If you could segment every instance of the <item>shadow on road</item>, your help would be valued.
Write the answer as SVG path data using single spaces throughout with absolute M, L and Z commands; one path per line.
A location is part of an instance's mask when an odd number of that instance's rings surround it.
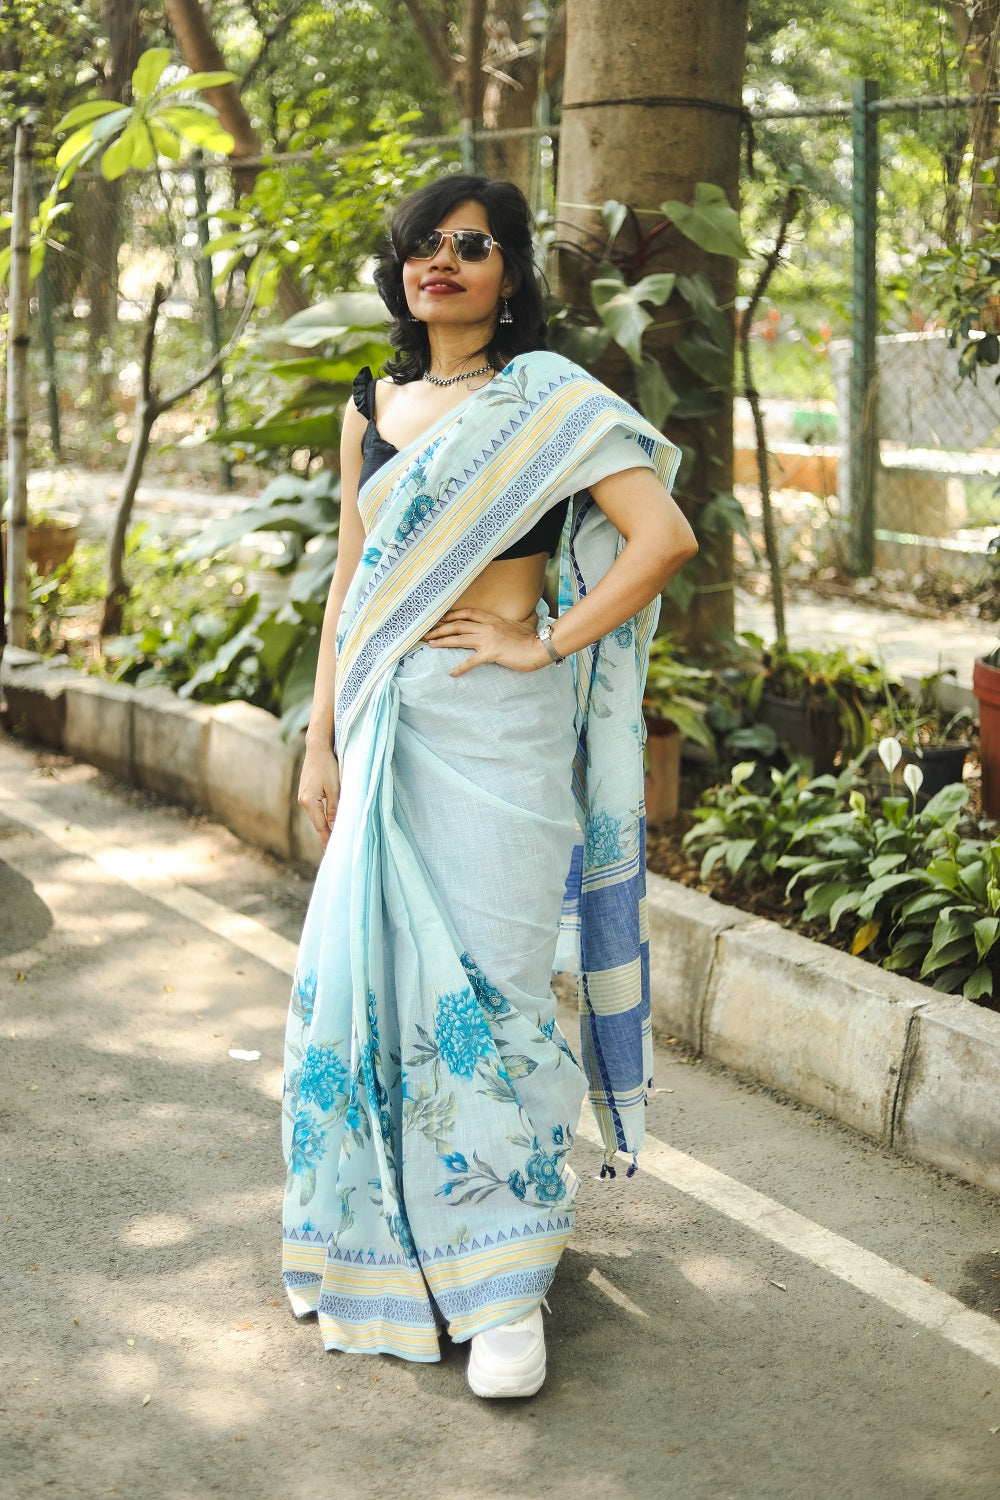
M 5 957 L 41 942 L 52 928 L 53 920 L 50 910 L 36 894 L 29 880 L 0 861 L 0 957 Z

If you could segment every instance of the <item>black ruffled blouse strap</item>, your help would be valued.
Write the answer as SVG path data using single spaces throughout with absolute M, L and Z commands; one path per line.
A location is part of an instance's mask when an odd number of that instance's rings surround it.
M 370 367 L 366 366 L 360 370 L 354 379 L 352 388 L 353 398 L 358 411 L 370 421 L 374 421 L 375 413 L 375 378 L 372 374 Z

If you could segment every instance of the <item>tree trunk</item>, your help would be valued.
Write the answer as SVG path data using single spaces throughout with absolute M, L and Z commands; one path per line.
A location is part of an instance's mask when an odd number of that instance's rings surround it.
M 111 356 L 112 342 L 117 323 L 118 293 L 118 257 L 122 239 L 122 180 L 109 181 L 96 174 L 87 182 L 77 206 L 77 228 L 84 250 L 83 292 L 89 304 L 88 325 L 88 355 L 91 371 L 92 409 L 98 420 L 110 415 L 115 382 Z M 100 82 L 101 98 L 126 103 L 132 74 L 141 50 L 139 0 L 103 0 L 102 19 L 109 43 L 108 63 Z
M 260 169 L 255 165 L 239 166 L 240 158 L 255 160 L 261 154 L 261 145 L 242 99 L 238 81 L 203 90 L 206 100 L 217 110 L 221 125 L 234 137 L 235 145 L 231 158 L 234 187 L 239 195 L 251 192 Z M 227 65 L 198 0 L 165 0 L 165 7 L 171 27 L 186 63 L 195 72 L 226 71 Z M 288 317 L 308 306 L 308 299 L 292 275 L 283 273 L 278 286 L 278 302 L 284 317 Z
M 556 269 L 558 292 L 582 314 L 592 316 L 588 285 L 607 241 L 599 210 L 607 199 L 618 199 L 635 211 L 616 242 L 629 281 L 653 272 L 706 273 L 714 285 L 718 303 L 732 315 L 738 268 L 734 259 L 707 254 L 664 223 L 661 206 L 667 198 L 691 202 L 697 181 L 721 186 L 733 207 L 737 205 L 741 139 L 741 93 L 744 69 L 748 0 L 634 0 L 630 6 L 609 5 L 605 0 L 568 0 L 566 61 L 556 214 L 560 247 Z M 694 463 L 677 498 L 698 531 L 698 513 L 714 495 L 732 487 L 732 402 L 727 398 L 710 418 L 666 423 L 669 437 L 693 451 Z M 683 621 L 673 623 L 689 642 L 701 641 L 733 626 L 732 537 L 714 546 L 714 563 L 702 569 L 694 603 Z M 646 334 L 642 350 L 659 358 L 672 385 L 680 391 L 690 380 L 671 346 L 687 333 L 685 304 L 674 298 Z M 630 369 L 624 356 L 610 358 L 602 376 L 634 400 Z
M 951 0 L 950 9 L 959 46 L 965 56 L 971 91 L 975 93 L 994 92 L 998 86 L 997 40 L 1000 29 L 1000 0 Z M 999 134 L 997 104 L 983 101 L 973 106 L 970 114 L 968 138 L 972 148 L 971 193 L 968 227 L 968 238 L 975 241 L 983 232 L 987 221 L 995 218 L 996 200 L 996 184 L 982 180 L 984 163 L 997 157 Z

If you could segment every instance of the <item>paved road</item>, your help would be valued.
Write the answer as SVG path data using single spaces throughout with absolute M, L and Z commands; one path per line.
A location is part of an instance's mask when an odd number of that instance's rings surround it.
M 896 1158 L 809 1111 L 682 1055 L 663 1038 L 649 1124 L 656 1139 L 636 1179 L 596 1182 L 597 1148 L 581 1138 L 582 1212 L 551 1297 L 549 1381 L 535 1402 L 480 1404 L 464 1388 L 464 1351 L 448 1346 L 440 1366 L 322 1354 L 314 1326 L 291 1319 L 278 1284 L 280 1054 L 287 975 L 309 883 L 200 819 L 150 802 L 90 770 L 0 739 L 0 1007 L 2 1011 L 3 1311 L 0 1363 L 0 1493 L 4 1500 L 115 1495 L 163 1500 L 307 1500 L 331 1494 L 459 1500 L 596 1495 L 605 1500 L 994 1500 L 1000 1489 L 1000 1217 L 989 1195 Z

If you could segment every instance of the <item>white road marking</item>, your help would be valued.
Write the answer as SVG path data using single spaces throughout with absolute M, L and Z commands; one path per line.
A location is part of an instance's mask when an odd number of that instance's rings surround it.
M 641 1318 L 648 1319 L 648 1314 L 603 1276 L 597 1269 L 593 1268 L 588 1276 L 587 1280 L 601 1291 L 613 1302 L 627 1312 Z
M 1000 1369 L 1000 1326 L 989 1317 L 970 1309 L 947 1293 L 706 1164 L 648 1135 L 640 1155 L 640 1169 L 819 1267 L 955 1345 Z M 602 1146 L 598 1126 L 589 1105 L 585 1104 L 578 1133 L 595 1145 Z
M 234 911 L 164 873 L 153 856 L 147 856 L 103 840 L 99 832 L 53 816 L 38 804 L 16 796 L 0 784 L 0 805 L 3 811 L 74 855 L 91 861 L 109 874 L 286 975 L 293 976 L 298 946 L 249 916 Z
M 882 1302 L 903 1316 L 1000 1369 L 1000 1327 L 991 1318 L 969 1309 L 948 1294 L 740 1182 L 649 1135 L 641 1153 L 641 1169 Z M 253 919 L 234 911 L 157 870 L 155 861 L 103 840 L 97 831 L 56 818 L 36 803 L 15 796 L 0 784 L 0 801 L 3 811 L 74 855 L 89 860 L 119 880 L 289 976 L 294 973 L 297 946 Z M 591 1278 L 612 1299 L 632 1314 L 646 1315 L 595 1271 Z M 578 1133 L 596 1146 L 602 1143 L 591 1107 L 585 1104 Z

